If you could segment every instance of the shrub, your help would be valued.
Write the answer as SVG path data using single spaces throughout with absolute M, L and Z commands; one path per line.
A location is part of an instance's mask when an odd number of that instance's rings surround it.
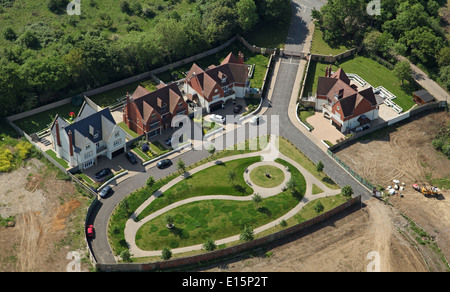
M 162 254 L 162 258 L 163 260 L 167 260 L 171 258 L 172 257 L 172 253 L 170 248 L 166 247 L 164 249 L 163 247 Z
M 444 145 L 445 145 L 445 141 L 443 139 L 439 138 L 435 139 L 432 142 L 433 147 L 437 150 L 441 151 Z
M 15 41 L 17 38 L 17 36 L 15 32 L 11 27 L 7 27 L 3 33 L 5 39 L 9 41 Z
M 323 170 L 324 166 L 322 162 L 323 161 L 319 161 L 317 165 L 316 166 L 316 170 L 320 172 Z

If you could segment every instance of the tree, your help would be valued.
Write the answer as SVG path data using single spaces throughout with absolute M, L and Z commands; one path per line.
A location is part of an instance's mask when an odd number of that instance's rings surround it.
M 324 167 L 324 163 L 323 165 L 322 161 L 319 161 L 317 165 L 316 164 L 316 169 L 318 172 L 322 172 L 322 171 Z
M 411 56 L 416 60 L 426 65 L 432 65 L 435 61 L 435 57 L 444 45 L 442 37 L 436 35 L 431 28 L 427 27 L 418 27 L 413 29 L 406 32 L 404 38 L 408 47 L 410 48 L 411 52 Z
M 350 197 L 352 196 L 353 192 L 353 190 L 351 186 L 349 185 L 344 186 L 341 190 L 341 194 L 349 198 Z
M 234 180 L 235 182 L 237 176 L 235 171 L 233 170 L 231 170 L 227 172 L 227 176 L 229 180 L 233 183 L 234 183 Z
M 167 260 L 171 258 L 172 256 L 172 252 L 170 248 L 166 247 L 164 249 L 163 247 L 162 254 L 162 258 L 163 260 Z
M 297 183 L 295 179 L 292 176 L 289 181 L 286 183 L 286 187 L 293 195 L 296 191 Z
M 450 90 L 450 65 L 444 67 L 439 70 L 439 75 L 441 80 L 444 84 L 446 86 L 447 90 Z
M 207 251 L 212 251 L 216 249 L 217 247 L 217 246 L 213 239 L 209 238 L 203 243 L 203 248 Z
M 166 227 L 170 229 L 172 229 L 174 226 L 175 219 L 174 218 L 172 215 L 168 215 L 166 216 L 165 216 L 164 220 L 166 224 Z
M 439 67 L 444 67 L 450 65 L 450 47 L 443 47 L 439 52 L 439 53 L 436 58 L 438 62 Z
M 183 160 L 179 159 L 181 160 L 178 160 L 177 165 L 177 169 L 182 172 L 185 173 L 186 171 L 186 166 Z
M 39 49 L 41 46 L 40 42 L 35 32 L 31 30 L 27 30 L 25 33 L 20 36 L 19 40 L 22 45 L 29 49 Z
M 363 43 L 364 47 L 367 51 L 371 53 L 376 54 L 379 52 L 380 48 L 380 38 L 382 34 L 382 33 L 376 30 L 375 30 L 371 32 L 364 38 Z
M 17 36 L 15 32 L 12 27 L 8 27 L 4 30 L 3 34 L 4 38 L 9 41 L 15 41 L 17 37 Z
M 250 31 L 256 24 L 259 20 L 255 3 L 253 0 L 241 0 L 236 4 L 238 19 L 238 21 L 241 27 L 244 31 L 245 32 Z
M 265 22 L 275 23 L 284 21 L 290 19 L 291 8 L 291 4 L 290 0 L 254 0 L 257 7 L 259 18 Z
M 320 213 L 324 210 L 324 208 L 323 204 L 319 201 L 317 201 L 313 208 L 314 208 L 314 209 L 318 215 Z
M 322 30 L 324 41 L 330 44 L 340 44 L 348 42 L 349 40 L 360 41 L 363 32 L 360 28 L 366 24 L 364 23 L 370 19 L 367 15 L 366 10 L 366 1 L 362 0 L 336 0 L 330 1 L 321 7 L 320 12 L 313 10 L 312 15 L 318 28 Z
M 129 250 L 128 249 L 124 249 L 126 250 L 123 250 L 120 254 L 121 257 L 123 262 L 130 263 L 131 261 L 131 254 Z
M 240 240 L 246 242 L 250 241 L 254 239 L 254 233 L 253 229 L 249 226 L 246 225 L 240 235 Z
M 410 67 L 409 61 L 405 60 L 404 61 L 398 62 L 395 66 L 394 70 L 393 71 L 394 75 L 402 81 L 402 85 L 404 84 L 404 80 L 406 79 L 410 79 L 411 78 L 412 70 L 411 65 Z
M 252 196 L 252 201 L 254 202 L 258 209 L 260 206 L 261 201 L 262 203 L 262 196 L 260 194 L 256 193 Z
M 155 180 L 153 176 L 151 176 L 147 179 L 146 184 L 150 189 L 154 184 L 155 182 Z

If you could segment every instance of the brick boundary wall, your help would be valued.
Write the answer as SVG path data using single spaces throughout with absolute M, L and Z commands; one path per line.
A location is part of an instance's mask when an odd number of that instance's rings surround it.
M 122 272 L 129 271 L 158 271 L 170 269 L 173 270 L 180 270 L 188 266 L 205 264 L 211 261 L 239 254 L 243 252 L 255 249 L 285 237 L 302 231 L 324 221 L 357 204 L 361 204 L 361 196 L 359 195 L 344 203 L 316 217 L 288 228 L 260 238 L 233 246 L 214 251 L 187 257 L 149 263 L 128 263 L 106 264 L 97 264 L 96 266 L 99 271 L 118 271 Z

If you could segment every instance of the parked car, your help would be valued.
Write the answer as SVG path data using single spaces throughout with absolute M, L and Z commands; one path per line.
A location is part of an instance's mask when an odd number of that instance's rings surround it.
M 90 238 L 94 236 L 94 229 L 93 225 L 88 225 L 87 228 L 87 232 L 86 230 L 87 234 L 87 237 Z
M 100 197 L 104 198 L 110 194 L 112 193 L 112 187 L 110 186 L 105 186 L 107 187 L 103 188 L 101 192 L 99 193 Z
M 226 118 L 222 116 L 217 114 L 212 114 L 211 113 L 210 118 L 211 121 L 220 123 L 225 124 Z
M 131 164 L 136 164 L 137 162 L 136 156 L 135 154 L 131 152 L 127 152 L 125 155 L 127 159 L 128 159 Z
M 162 160 L 157 163 L 157 167 L 160 169 L 166 168 L 172 165 L 174 163 L 169 159 L 164 159 Z
M 243 106 L 242 105 L 239 105 L 235 106 L 233 111 L 234 113 L 238 113 L 242 110 Z
M 259 125 L 259 124 L 261 120 L 261 115 L 256 115 L 258 116 L 253 117 L 250 122 L 252 125 Z
M 100 180 L 105 177 L 111 174 L 112 174 L 112 172 L 110 168 L 106 168 L 99 171 L 100 172 L 95 173 L 95 178 L 98 180 Z

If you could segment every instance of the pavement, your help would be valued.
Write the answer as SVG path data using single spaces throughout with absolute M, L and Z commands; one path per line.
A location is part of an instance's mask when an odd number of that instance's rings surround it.
M 322 143 L 315 138 L 296 120 L 296 107 L 298 94 L 303 73 L 306 67 L 307 60 L 291 57 L 281 57 L 277 56 L 274 73 L 269 87 L 268 98 L 264 100 L 262 109 L 259 114 L 272 115 L 278 115 L 280 123 L 280 135 L 289 140 L 307 156 L 314 164 L 321 160 L 325 166 L 323 171 L 334 181 L 341 186 L 351 185 L 356 195 L 361 195 L 363 200 L 373 197 L 369 192 L 331 158 L 326 154 L 325 149 L 321 148 Z M 114 193 L 105 200 L 101 199 L 93 207 L 88 216 L 86 224 L 93 224 L 96 231 L 95 237 L 87 242 L 97 262 L 105 264 L 117 263 L 108 241 L 108 222 L 116 206 L 129 194 L 142 187 L 151 175 L 157 180 L 177 171 L 176 166 L 177 161 L 181 159 L 189 166 L 211 155 L 207 150 L 190 151 L 186 149 L 169 157 L 173 162 L 172 166 L 162 170 L 155 167 L 154 163 L 146 166 L 145 172 L 138 172 L 133 175 L 126 175 L 117 181 L 117 185 L 113 187 Z M 286 51 L 290 50 L 294 52 L 309 51 L 313 31 L 305 29 L 310 22 L 309 16 L 311 7 L 318 8 L 327 1 L 293 0 L 294 15 L 286 44 Z M 308 173 L 303 170 L 293 161 L 285 156 L 285 160 L 297 167 L 304 175 L 308 183 L 314 181 L 322 190 L 329 190 L 320 182 L 308 177 Z M 288 218 L 299 211 L 310 197 L 308 190 L 305 199 L 298 206 L 283 217 Z M 246 136 L 224 144 L 233 145 L 251 138 L 253 134 L 246 130 Z M 279 223 L 279 221 L 275 221 L 253 230 L 257 233 Z M 236 240 L 236 237 L 222 239 L 225 241 Z M 227 128 L 227 131 L 237 131 L 232 128 Z M 312 187 L 308 185 L 306 189 L 311 191 Z M 322 195 L 327 195 L 329 191 L 325 191 Z M 134 255 L 138 255 L 133 249 Z M 313 197 L 318 198 L 319 194 Z M 220 244 L 221 240 L 215 243 Z M 308 35 L 304 35 L 307 31 Z
M 220 200 L 251 201 L 254 195 L 244 196 L 236 196 L 216 195 L 193 197 L 180 201 L 174 203 L 151 214 L 140 221 L 136 222 L 135 219 L 143 210 L 169 188 L 186 178 L 181 174 L 154 194 L 136 210 L 127 222 L 125 228 L 125 239 L 133 257 L 139 257 L 160 256 L 162 251 L 146 251 L 138 248 L 135 241 L 136 233 L 144 224 L 157 217 L 165 213 L 182 205 L 205 200 Z M 329 189 L 323 182 L 312 175 L 298 163 L 283 154 L 279 153 L 279 158 L 283 159 L 291 164 L 299 170 L 305 178 L 307 186 L 305 195 L 297 206 L 281 217 L 273 221 L 254 230 L 256 234 L 273 227 L 277 225 L 283 220 L 288 220 L 300 211 L 304 205 L 313 200 L 323 197 L 336 195 L 340 193 L 340 190 Z M 213 166 L 220 162 L 225 162 L 248 157 L 263 156 L 269 152 L 269 148 L 262 151 L 246 154 L 232 156 L 209 162 L 194 169 L 188 172 L 192 175 L 200 171 Z M 249 177 L 244 175 L 248 181 L 249 180 L 255 192 L 260 194 L 264 198 L 275 196 L 282 192 L 281 187 L 273 188 L 268 188 L 256 187 Z M 173 249 L 171 253 L 181 253 L 203 249 L 203 244 L 197 245 Z M 256 164 L 261 164 L 278 165 L 285 173 L 285 180 L 281 185 L 285 186 L 286 182 L 290 178 L 290 174 L 282 167 L 278 164 L 272 161 L 264 161 Z M 237 235 L 215 241 L 217 245 L 238 241 L 240 235 Z M 314 183 L 325 192 L 315 195 L 312 194 L 312 186 Z
M 433 80 L 423 71 L 415 65 L 412 63 L 406 58 L 402 56 L 396 56 L 399 61 L 407 60 L 409 62 L 412 69 L 412 76 L 415 80 L 417 82 L 426 90 L 439 101 L 448 101 L 449 97 L 450 97 L 449 93 Z

